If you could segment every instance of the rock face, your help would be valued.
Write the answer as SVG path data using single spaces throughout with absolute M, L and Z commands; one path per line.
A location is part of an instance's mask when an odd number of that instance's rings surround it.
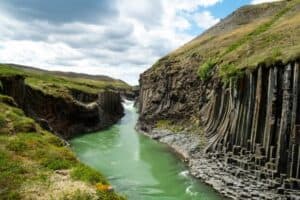
M 203 126 L 207 137 L 209 138 L 209 143 L 206 149 L 207 154 L 219 157 L 223 157 L 225 162 L 238 166 L 242 169 L 253 173 L 257 179 L 265 179 L 270 187 L 277 188 L 279 192 L 284 189 L 289 190 L 300 190 L 300 99 L 300 78 L 299 62 L 292 62 L 286 65 L 276 65 L 267 69 L 262 67 L 255 71 L 247 74 L 242 78 L 235 82 L 231 81 L 229 88 L 219 85 L 210 91 L 208 102 L 201 109 Z
M 237 199 L 300 199 L 300 113 L 299 46 L 300 42 L 299 31 L 299 0 L 291 0 L 243 7 L 227 17 L 198 37 L 162 58 L 140 76 L 139 110 L 140 114 L 138 128 L 161 142 L 165 142 L 177 150 L 189 146 L 177 141 L 174 146 L 174 140 L 181 140 L 179 136 L 174 136 L 158 134 L 155 128 L 166 128 L 160 125 L 165 121 L 170 122 L 165 124 L 185 125 L 183 131 L 188 132 L 188 126 L 198 127 L 202 139 L 204 133 L 207 139 L 207 144 L 200 156 L 192 154 L 190 164 L 192 174 L 203 179 L 225 195 Z
M 162 87 L 151 87 L 149 83 L 150 79 L 144 74 L 141 78 L 140 105 L 141 118 L 139 124 L 141 129 L 148 132 L 151 137 L 166 143 L 176 149 L 186 149 L 184 143 L 185 139 L 176 143 L 181 144 L 179 148 L 174 143 L 179 137 L 174 138 L 171 134 L 157 133 L 152 124 L 159 119 L 170 117 L 177 113 L 175 120 L 179 120 L 179 116 L 183 118 L 193 114 L 198 113 L 201 124 L 208 139 L 208 143 L 205 149 L 205 156 L 195 157 L 190 154 L 190 160 L 191 171 L 195 176 L 203 179 L 227 196 L 238 199 L 250 199 L 252 195 L 242 198 L 243 193 L 256 192 L 264 192 L 268 197 L 293 198 L 300 195 L 300 69 L 299 60 L 285 64 L 278 63 L 270 67 L 261 66 L 255 71 L 247 72 L 238 79 L 231 79 L 230 83 L 225 85 L 216 78 L 204 85 L 195 83 L 193 89 L 175 89 L 183 91 L 175 98 L 171 98 L 174 87 L 167 88 L 161 93 L 157 93 L 169 83 L 172 87 L 172 81 L 177 79 L 168 77 L 157 84 Z M 179 99 L 184 95 L 187 97 L 192 96 L 192 100 L 186 99 L 187 104 L 181 111 Z M 162 138 L 173 138 L 171 143 Z M 258 194 L 257 199 L 265 198 Z M 278 197 L 276 193 L 285 195 Z M 180 85 L 180 81 L 173 81 L 176 83 Z M 230 180 L 233 184 L 226 184 Z
M 140 78 L 140 91 L 139 100 L 140 122 L 144 122 L 142 128 L 147 129 L 147 127 L 151 129 L 156 121 L 160 119 L 166 119 L 179 120 L 188 119 L 192 116 L 196 116 L 199 111 L 197 107 L 199 104 L 199 97 L 202 96 L 201 83 L 198 78 L 195 71 L 191 69 L 187 69 L 182 73 L 178 73 L 178 71 L 171 68 L 171 63 L 166 63 L 165 66 L 159 74 L 154 74 L 150 71 L 143 73 Z
M 10 76 L 6 77 L 1 77 L 2 87 L 3 93 L 14 98 L 20 108 L 21 107 L 27 115 L 33 118 L 45 128 L 55 132 L 66 139 L 73 137 L 77 134 L 99 130 L 110 126 L 123 116 L 123 108 L 121 103 L 122 101 L 119 93 L 114 91 L 105 91 L 98 94 L 91 94 L 80 91 L 71 91 L 72 98 L 57 97 L 44 93 L 25 84 L 23 76 Z

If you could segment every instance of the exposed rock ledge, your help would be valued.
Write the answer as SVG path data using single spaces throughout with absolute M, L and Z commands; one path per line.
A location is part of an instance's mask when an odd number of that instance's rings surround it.
M 187 163 L 189 168 L 190 174 L 200 179 L 212 187 L 226 197 L 234 199 L 243 200 L 251 199 L 256 200 L 288 200 L 286 199 L 295 200 L 300 200 L 300 191 L 290 190 L 292 191 L 285 190 L 285 194 L 279 194 L 277 190 L 272 188 L 265 180 L 261 179 L 262 180 L 257 179 L 254 175 L 249 172 L 229 163 L 224 162 L 224 158 L 218 158 L 213 154 L 205 154 L 199 147 L 200 140 L 198 136 L 187 133 L 173 133 L 168 130 L 154 129 L 151 131 L 144 131 L 143 125 L 139 123 L 136 128 L 141 133 L 151 138 L 167 145 Z
M 107 127 L 118 121 L 123 115 L 123 111 L 122 100 L 119 92 L 110 90 L 101 92 L 98 94 L 92 94 L 79 91 L 71 91 L 71 98 L 67 98 L 62 96 L 55 96 L 45 93 L 26 84 L 23 76 L 18 75 L 14 76 L 2 77 L 0 79 L 3 86 L 3 93 L 14 98 L 20 108 L 29 116 L 33 118 L 40 123 L 42 127 L 52 132 L 56 133 L 64 139 L 68 139 L 82 133 L 96 131 Z

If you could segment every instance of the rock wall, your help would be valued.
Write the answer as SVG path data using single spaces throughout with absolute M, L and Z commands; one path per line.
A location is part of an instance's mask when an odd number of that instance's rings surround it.
M 272 188 L 281 193 L 286 193 L 291 190 L 300 191 L 300 71 L 299 61 L 286 64 L 278 63 L 270 67 L 260 66 L 255 71 L 245 71 L 244 75 L 237 79 L 231 79 L 229 83 L 225 85 L 216 76 L 205 82 L 197 79 L 189 72 L 182 70 L 175 73 L 167 72 L 168 68 L 165 68 L 166 72 L 155 78 L 151 70 L 144 73 L 140 79 L 141 86 L 139 107 L 141 114 L 139 125 L 142 130 L 149 132 L 153 130 L 154 125 L 159 119 L 184 120 L 197 117 L 209 142 L 205 149 L 205 157 L 220 161 L 223 166 L 235 166 L 233 175 L 237 169 L 247 172 L 247 176 L 257 180 L 261 180 L 265 183 L 267 188 Z
M 142 129 L 150 129 L 154 127 L 156 121 L 162 119 L 171 119 L 175 121 L 180 121 L 184 119 L 189 119 L 193 116 L 198 116 L 199 111 L 199 99 L 202 95 L 201 87 L 203 87 L 200 82 L 196 72 L 190 68 L 180 71 L 172 68 L 171 63 L 164 66 L 158 74 L 150 70 L 143 73 L 140 78 L 139 108 L 140 114 L 140 122 Z
M 272 186 L 278 186 L 288 189 L 300 189 L 300 84 L 300 72 L 299 63 L 293 62 L 286 65 L 278 65 L 268 68 L 260 67 L 255 71 L 247 74 L 237 81 L 231 81 L 229 87 L 218 85 L 210 91 L 208 103 L 201 108 L 201 113 L 204 130 L 209 140 L 206 152 L 211 153 L 220 157 L 225 157 L 226 162 L 237 165 L 246 170 L 251 171 L 259 178 L 265 178 L 269 180 Z
M 113 124 L 123 116 L 123 108 L 121 102 L 122 101 L 119 93 L 112 91 L 105 91 L 98 94 L 91 94 L 78 91 L 70 91 L 72 98 L 62 97 L 56 97 L 45 93 L 39 90 L 33 88 L 25 84 L 23 76 L 14 76 L 10 77 L 1 77 L 2 87 L 3 93 L 13 97 L 18 104 L 24 111 L 29 116 L 35 119 L 45 128 L 54 132 L 66 139 L 70 138 L 82 133 L 96 131 L 107 127 Z

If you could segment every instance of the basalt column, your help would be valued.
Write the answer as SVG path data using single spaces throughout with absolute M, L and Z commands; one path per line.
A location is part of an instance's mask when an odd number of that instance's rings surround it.
M 298 62 L 292 62 L 286 65 L 280 64 L 269 67 L 260 66 L 257 70 L 247 73 L 242 77 L 237 80 L 231 80 L 228 87 L 223 86 L 215 87 L 207 97 L 209 101 L 201 110 L 204 129 L 209 140 L 209 144 L 206 150 L 207 154 L 214 154 L 223 157 L 227 163 L 235 165 L 250 171 L 260 179 L 267 178 L 273 185 L 291 189 L 300 189 L 300 84 L 300 68 Z

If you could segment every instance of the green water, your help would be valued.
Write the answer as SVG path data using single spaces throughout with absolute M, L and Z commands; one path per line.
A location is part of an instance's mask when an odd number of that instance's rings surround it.
M 121 119 L 119 123 L 107 130 L 81 136 L 70 141 L 72 148 L 81 161 L 90 166 L 102 172 L 109 180 L 118 193 L 122 194 L 133 200 L 212 200 L 223 199 L 219 195 L 208 186 L 189 176 L 187 169 L 183 163 L 165 146 L 142 135 L 136 132 L 134 128 L 138 115 L 133 107 L 132 102 L 124 102 L 125 112 L 125 116 Z

